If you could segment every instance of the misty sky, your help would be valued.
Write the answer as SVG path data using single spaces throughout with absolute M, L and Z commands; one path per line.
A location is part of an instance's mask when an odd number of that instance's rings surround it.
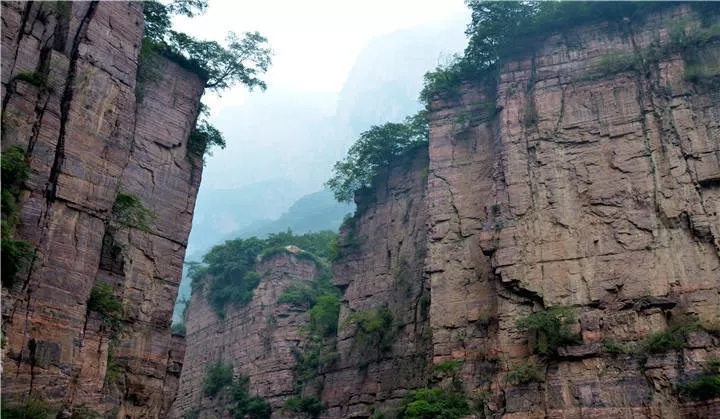
M 314 92 L 339 92 L 358 54 L 371 39 L 394 31 L 444 19 L 451 15 L 462 13 L 470 15 L 462 0 L 369 0 L 357 1 L 335 0 L 210 0 L 207 12 L 203 15 L 191 19 L 177 18 L 175 23 L 177 29 L 205 39 L 223 40 L 228 31 L 234 31 L 239 34 L 256 30 L 268 38 L 274 53 L 273 64 L 265 79 L 271 89 Z M 231 90 L 224 92 L 219 100 L 208 95 L 205 99 L 215 114 L 225 107 L 242 103 L 249 93 L 241 86 L 237 86 Z

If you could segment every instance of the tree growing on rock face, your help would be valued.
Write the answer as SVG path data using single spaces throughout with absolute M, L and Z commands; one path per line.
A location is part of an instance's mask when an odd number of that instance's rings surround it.
M 171 16 L 178 15 L 193 17 L 204 12 L 207 7 L 207 0 L 175 0 L 165 5 L 157 1 L 143 1 L 145 24 L 145 34 L 141 51 L 140 67 L 152 67 L 154 56 L 161 55 L 172 59 L 199 76 L 205 83 L 205 88 L 217 91 L 227 89 L 239 83 L 244 85 L 251 90 L 257 87 L 266 90 L 266 83 L 260 78 L 271 66 L 271 51 L 267 44 L 267 39 L 257 32 L 246 32 L 242 38 L 231 32 L 227 36 L 225 45 L 212 41 L 199 40 L 187 34 L 171 30 Z M 207 121 L 207 107 L 201 105 L 195 128 L 191 134 L 187 154 L 201 157 L 213 146 L 225 147 L 225 141 L 221 133 Z M 137 77 L 148 77 L 152 70 L 140 68 Z
M 389 123 L 373 126 L 368 130 L 360 134 L 359 139 L 351 146 L 345 159 L 335 163 L 333 170 L 333 175 L 325 184 L 333 193 L 338 202 L 352 202 L 357 191 L 371 187 L 372 182 L 380 168 L 388 166 L 400 156 L 412 149 L 428 144 L 428 128 L 426 116 L 426 111 L 421 111 L 417 114 L 407 118 L 401 123 Z

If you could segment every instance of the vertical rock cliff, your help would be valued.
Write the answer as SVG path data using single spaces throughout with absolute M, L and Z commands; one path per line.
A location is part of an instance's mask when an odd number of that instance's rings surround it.
M 175 396 L 183 357 L 184 340 L 170 335 L 170 324 L 203 163 L 187 158 L 186 145 L 195 121 L 205 82 L 173 62 L 162 58 L 156 76 L 137 86 L 138 58 L 143 31 L 142 4 L 122 2 L 2 2 L 2 151 L 18 145 L 25 153 L 30 172 L 20 191 L 15 237 L 29 241 L 34 247 L 33 265 L 9 288 L 3 288 L 3 397 L 10 402 L 22 403 L 31 398 L 43 399 L 58 408 L 84 405 L 89 409 L 117 417 L 165 417 Z M 118 324 L 111 325 L 101 314 L 87 308 L 92 288 L 106 283 L 123 306 Z M 117 197 L 135 197 L 151 214 L 147 228 L 115 225 Z
M 334 283 L 343 290 L 341 305 L 337 349 L 339 356 L 331 371 L 326 374 L 322 399 L 327 408 L 326 417 L 368 417 L 376 410 L 394 407 L 408 390 L 424 386 L 430 360 L 430 327 L 428 320 L 430 305 L 429 289 L 423 276 L 423 266 L 426 255 L 426 211 L 427 153 L 425 149 L 417 149 L 389 168 L 378 175 L 374 187 L 359 198 L 357 214 L 343 232 L 340 260 L 333 265 Z M 369 336 L 360 336 L 363 332 L 352 320 L 354 315 L 369 316 L 372 321 L 385 311 L 388 320 Z
M 294 371 L 296 360 L 294 353 L 300 346 L 304 337 L 301 329 L 308 324 L 308 313 L 292 308 L 291 304 L 278 304 L 278 298 L 287 287 L 293 284 L 309 283 L 318 276 L 318 267 L 314 261 L 296 256 L 291 252 L 283 252 L 260 261 L 255 270 L 263 277 L 254 292 L 252 300 L 244 307 L 227 307 L 225 318 L 220 318 L 201 290 L 193 292 L 185 320 L 188 344 L 177 399 L 173 407 L 172 418 L 193 414 L 203 417 L 220 417 L 233 407 L 230 402 L 219 397 L 207 397 L 204 388 L 209 367 L 216 365 L 232 365 L 235 376 L 242 375 L 248 377 L 248 391 L 250 395 L 265 398 L 275 412 L 274 417 L 279 417 L 281 408 L 289 396 L 295 394 Z
M 545 39 L 543 43 L 504 67 L 496 88 L 464 86 L 458 99 L 432 103 L 430 117 L 430 165 L 428 185 L 429 232 L 427 270 L 430 277 L 432 301 L 430 312 L 435 363 L 448 357 L 464 361 L 462 373 L 466 390 L 480 396 L 487 414 L 516 418 L 543 417 L 708 417 L 718 415 L 718 402 L 695 402 L 679 397 L 679 385 L 697 376 L 710 360 L 719 358 L 718 336 L 720 273 L 718 194 L 720 135 L 717 116 L 720 103 L 716 88 L 690 81 L 683 52 L 669 48 L 673 26 L 696 25 L 684 7 L 617 26 L 604 24 L 574 29 Z M 582 344 L 559 348 L 556 358 L 544 359 L 532 354 L 533 335 L 518 329 L 517 319 L 550 307 L 571 307 L 580 320 L 574 326 L 582 337 Z M 653 348 L 647 338 L 655 333 L 674 333 L 686 321 L 684 341 L 677 350 Z M 718 43 L 709 42 L 701 52 L 707 65 L 718 65 Z M 538 379 L 517 379 L 516 373 L 529 362 L 537 368 Z M 609 65 L 606 57 L 631 57 L 634 66 L 620 68 Z M 635 352 L 635 356 L 618 354 L 616 344 Z

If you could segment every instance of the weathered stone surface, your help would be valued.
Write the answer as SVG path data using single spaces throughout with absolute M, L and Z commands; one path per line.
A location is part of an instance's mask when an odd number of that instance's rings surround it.
M 687 9 L 680 8 L 628 24 L 625 37 L 608 25 L 591 26 L 548 37 L 533 53 L 504 66 L 494 98 L 487 98 L 487 89 L 466 85 L 457 101 L 435 101 L 430 112 L 430 176 L 428 180 L 429 241 L 428 262 L 432 296 L 431 319 L 435 359 L 464 358 L 464 376 L 467 389 L 490 391 L 486 412 L 509 418 L 559 417 L 689 417 L 717 410 L 717 401 L 698 406 L 679 399 L 675 386 L 720 352 L 716 341 L 709 334 L 688 335 L 687 349 L 648 359 L 644 372 L 636 360 L 620 366 L 603 352 L 601 341 L 628 342 L 637 350 L 648 334 L 666 330 L 673 317 L 690 312 L 709 328 L 716 328 L 719 317 L 720 255 L 716 178 L 720 137 L 717 117 L 720 107 L 718 93 L 683 80 L 684 62 L 681 56 L 671 53 L 656 63 L 647 60 L 645 71 L 592 76 L 601 57 L 620 51 L 644 58 L 652 42 L 668 42 L 667 27 L 687 15 Z M 505 372 L 533 357 L 527 333 L 517 330 L 515 322 L 536 307 L 575 306 L 584 345 L 560 348 L 559 359 L 549 362 L 543 384 L 514 387 L 505 381 Z M 467 384 L 478 376 L 467 367 L 488 356 L 497 358 L 501 367 L 498 375 L 487 377 L 482 385 Z M 487 334 L 471 335 L 476 313 L 483 313 L 490 326 Z M 487 118 L 485 101 L 497 105 L 497 117 Z M 703 54 L 716 58 L 718 45 L 712 43 Z
M 278 297 L 290 284 L 311 281 L 317 277 L 318 269 L 314 262 L 297 257 L 291 253 L 283 253 L 272 257 L 256 266 L 263 279 L 255 290 L 252 301 L 243 308 L 227 307 L 225 319 L 220 319 L 200 291 L 192 294 L 185 321 L 188 341 L 178 395 L 170 417 L 182 418 L 188 412 L 199 409 L 203 418 L 222 416 L 226 408 L 222 401 L 204 397 L 203 386 L 208 366 L 218 363 L 233 365 L 235 374 L 249 376 L 249 394 L 265 398 L 273 408 L 273 417 L 282 417 L 281 407 L 287 398 L 295 393 L 293 371 L 296 361 L 293 352 L 305 337 L 300 329 L 308 323 L 307 313 L 293 309 L 289 304 L 277 304 Z
M 133 418 L 165 416 L 174 397 L 182 358 L 181 342 L 170 340 L 169 323 L 179 281 L 202 166 L 185 158 L 186 143 L 197 113 L 204 82 L 172 62 L 163 62 L 159 77 L 146 83 L 143 100 L 136 104 L 135 89 L 139 47 L 143 32 L 142 6 L 137 2 L 2 2 L 2 97 L 3 149 L 16 144 L 27 150 L 31 172 L 22 194 L 17 235 L 38 247 L 32 271 L 16 288 L 3 293 L 3 334 L 9 341 L 3 353 L 16 362 L 4 363 L 3 396 L 13 402 L 31 393 L 57 406 L 86 405 L 91 409 Z M 109 217 L 118 192 L 135 194 L 158 215 L 147 234 L 135 229 L 109 230 Z M 111 284 L 123 305 L 125 318 L 113 343 L 109 342 L 111 333 L 97 313 L 87 313 L 86 302 L 96 281 Z M 111 232 L 120 252 L 115 265 L 105 260 L 104 237 Z M 106 383 L 109 350 L 113 352 L 113 362 L 121 372 L 117 383 Z M 37 85 L 16 78 L 21 74 L 42 74 L 46 81 Z M 158 144 L 158 132 L 165 138 Z M 171 347 L 181 351 L 173 355 Z
M 340 356 L 332 371 L 325 376 L 322 399 L 328 408 L 324 415 L 329 418 L 369 416 L 372 405 L 382 410 L 396 403 L 408 389 L 422 387 L 426 379 L 430 358 L 430 332 L 427 322 L 430 299 L 422 267 L 425 259 L 426 221 L 425 192 L 427 159 L 426 150 L 418 150 L 386 171 L 380 174 L 372 194 L 362 197 L 358 205 L 360 215 L 355 221 L 355 227 L 341 233 L 344 243 L 340 262 L 333 264 L 334 282 L 344 289 L 341 304 L 337 350 Z M 363 348 L 356 342 L 354 329 L 345 322 L 350 313 L 374 309 L 387 306 L 393 314 L 392 345 L 389 350 L 378 354 L 373 348 Z

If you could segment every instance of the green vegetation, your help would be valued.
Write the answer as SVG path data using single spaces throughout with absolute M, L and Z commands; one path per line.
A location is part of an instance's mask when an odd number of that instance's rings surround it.
M 284 404 L 284 409 L 306 418 L 317 418 L 324 408 L 322 402 L 316 397 L 309 397 L 291 396 Z
M 219 90 L 227 89 L 238 83 L 244 84 L 251 90 L 256 87 L 265 90 L 267 84 L 259 78 L 268 70 L 271 63 L 271 51 L 268 47 L 266 38 L 256 32 L 246 32 L 242 38 L 231 32 L 226 37 L 225 45 L 212 41 L 202 41 L 185 34 L 171 29 L 171 19 L 174 14 L 190 17 L 203 13 L 207 7 L 207 0 L 175 0 L 167 4 L 156 1 L 144 1 L 145 36 L 142 42 L 139 67 L 137 76 L 138 96 L 142 96 L 143 85 L 149 81 L 158 78 L 161 74 L 158 57 L 166 57 L 199 76 L 205 83 L 205 88 Z M 207 121 L 207 110 L 202 103 L 197 123 L 189 138 L 187 151 L 189 157 L 200 158 L 213 146 L 225 147 L 225 141 L 221 133 Z
M 98 312 L 108 319 L 116 318 L 117 319 L 121 316 L 123 308 L 121 301 L 115 296 L 112 288 L 109 284 L 97 282 L 93 288 L 87 303 L 87 310 Z
M 1 417 L 4 419 L 47 419 L 54 416 L 57 410 L 50 407 L 46 402 L 36 399 L 30 399 L 23 405 L 14 405 L 5 400 L 2 401 Z
M 549 356 L 556 355 L 558 347 L 569 345 L 573 345 L 582 343 L 582 339 L 579 334 L 572 331 L 571 328 L 576 322 L 576 317 L 574 309 L 566 307 L 554 307 L 533 313 L 526 317 L 519 319 L 516 324 L 519 329 L 528 331 L 535 334 L 536 340 L 535 353 L 542 355 Z
M 622 20 L 627 17 L 632 22 L 643 18 L 647 13 L 667 7 L 673 7 L 674 3 L 654 2 L 577 2 L 555 1 L 531 1 L 517 2 L 468 0 L 467 4 L 472 9 L 472 20 L 466 31 L 468 44 L 462 57 L 457 57 L 447 65 L 425 75 L 425 84 L 420 96 L 425 103 L 437 96 L 453 98 L 462 82 L 486 82 L 494 85 L 500 67 L 506 62 L 519 54 L 532 50 L 549 34 L 561 32 L 582 25 L 606 21 L 611 23 L 610 30 L 623 30 L 626 23 Z M 607 60 L 608 69 L 617 72 L 637 66 L 637 61 L 632 60 Z M 717 5 L 690 4 L 694 8 L 704 8 L 703 13 L 718 11 Z M 702 40 L 707 37 L 697 37 Z
M 642 64 L 641 57 L 637 54 L 632 52 L 612 51 L 599 59 L 597 70 L 600 78 L 609 76 L 624 72 L 636 72 L 642 70 Z
M 20 80 L 37 87 L 44 91 L 51 92 L 55 89 L 48 81 L 47 75 L 40 72 L 34 71 L 29 71 L 27 72 L 22 72 L 18 74 L 13 78 L 16 80 Z
M 694 400 L 707 400 L 720 397 L 720 360 L 714 359 L 709 361 L 700 375 L 692 379 L 678 385 L 678 390 L 683 397 Z
M 122 379 L 124 372 L 124 368 L 117 360 L 115 356 L 115 350 L 117 343 L 117 339 L 113 336 L 110 340 L 108 348 L 107 363 L 105 378 L 105 385 L 109 384 L 118 383 Z
M 461 392 L 437 387 L 432 388 L 425 388 L 410 392 L 403 400 L 398 410 L 398 419 L 458 419 L 466 416 L 471 413 L 471 408 L 465 395 Z
M 110 224 L 119 228 L 134 228 L 147 233 L 150 233 L 150 220 L 157 218 L 156 214 L 144 207 L 139 197 L 133 194 L 118 193 L 112 209 Z
M 407 118 L 403 123 L 389 123 L 373 126 L 368 130 L 360 134 L 359 138 L 350 148 L 344 160 L 336 162 L 333 168 L 333 175 L 325 184 L 333 193 L 338 202 L 352 202 L 356 193 L 372 187 L 373 181 L 381 168 L 387 167 L 401 156 L 414 149 L 427 146 L 428 137 L 428 128 L 425 110 L 415 115 Z
M 603 347 L 603 352 L 613 355 L 625 355 L 633 353 L 632 348 L 627 344 L 623 344 L 616 342 L 612 340 L 607 339 L 602 341 Z
M 171 333 L 175 335 L 184 336 L 182 337 L 186 336 L 186 327 L 184 323 L 173 323 L 171 326 Z
M 152 1 L 144 1 L 145 29 L 145 37 L 142 42 L 140 61 L 137 78 L 138 96 L 142 97 L 142 88 L 144 84 L 160 76 L 161 72 L 158 68 L 160 56 L 169 58 L 200 77 L 205 83 L 205 88 L 218 90 L 227 89 L 237 83 L 242 83 L 251 90 L 256 87 L 264 90 L 267 84 L 259 78 L 269 69 L 271 61 L 271 52 L 267 45 L 267 40 L 257 32 L 248 32 L 241 38 L 231 32 L 227 36 L 225 46 L 215 41 L 202 41 L 171 29 L 171 17 L 178 14 L 190 17 L 203 13 L 207 6 L 207 0 L 176 0 L 168 4 Z M 207 121 L 207 108 L 201 103 L 196 125 L 189 138 L 187 152 L 189 157 L 200 158 L 214 146 L 225 148 L 225 139 L 219 131 Z
M 227 394 L 231 405 L 230 412 L 233 418 L 238 419 L 269 419 L 271 415 L 271 407 L 265 400 L 259 397 L 250 397 L 248 389 L 249 381 L 248 377 L 242 375 L 233 379 L 233 365 L 217 363 L 210 366 L 207 372 L 203 385 L 203 395 L 214 398 L 223 393 Z
M 35 246 L 29 242 L 13 238 L 16 226 L 19 222 L 18 213 L 18 203 L 23 183 L 28 179 L 30 171 L 26 158 L 25 151 L 19 146 L 13 146 L 2 152 L 0 163 L 0 170 L 2 183 L 1 196 L 1 248 L 1 263 L 2 271 L 1 275 L 2 285 L 9 288 L 15 284 L 19 274 L 26 272 L 31 268 L 35 253 Z
M 277 252 L 287 252 L 283 247 L 294 244 L 306 251 L 296 253 L 297 257 L 312 260 L 323 270 L 322 262 L 312 250 L 322 255 L 328 255 L 328 246 L 336 234 L 326 231 L 295 236 L 290 230 L 283 233 L 271 234 L 265 239 L 252 238 L 230 240 L 221 245 L 214 246 L 203 258 L 202 263 L 193 262 L 189 263 L 189 275 L 192 279 L 191 285 L 193 292 L 202 291 L 210 304 L 220 318 L 224 318 L 226 307 L 230 305 L 242 307 L 251 301 L 254 290 L 260 282 L 261 277 L 254 269 L 259 256 L 268 257 Z M 327 274 L 323 281 L 317 282 L 306 289 L 301 285 L 286 291 L 280 302 L 285 302 L 311 305 L 323 292 L 331 287 L 331 282 Z M 209 282 L 205 290 L 205 280 Z
M 462 361 L 458 360 L 446 360 L 434 365 L 434 375 L 450 375 L 455 374 L 461 370 L 462 366 Z
M 210 397 L 216 397 L 220 391 L 229 386 L 233 383 L 233 365 L 217 363 L 209 366 L 203 384 L 203 395 Z
M 520 384 L 527 384 L 533 382 L 540 382 L 544 381 L 543 373 L 538 367 L 530 363 L 525 362 L 517 366 L 509 372 L 507 376 L 507 380 L 513 383 Z
M 375 359 L 379 359 L 383 353 L 391 348 L 395 338 L 393 327 L 393 316 L 388 307 L 384 306 L 369 310 L 350 313 L 344 323 L 344 327 L 354 327 L 355 333 L 354 344 L 359 353 L 359 367 L 366 366 L 372 359 L 373 354 Z

